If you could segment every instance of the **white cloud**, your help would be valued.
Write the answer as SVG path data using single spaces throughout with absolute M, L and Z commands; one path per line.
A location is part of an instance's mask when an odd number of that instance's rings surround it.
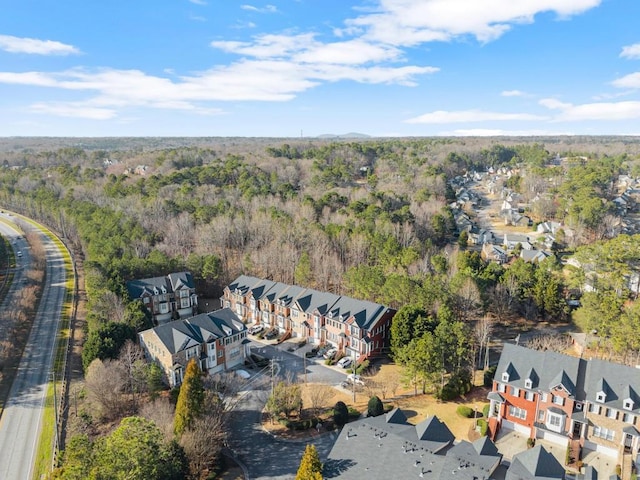
M 543 99 L 539 103 L 548 108 L 559 111 L 558 115 L 552 120 L 557 122 L 568 121 L 614 121 L 634 119 L 640 118 L 640 101 L 604 102 L 600 102 L 577 105 L 568 103 L 564 103 L 554 99 Z
M 207 2 L 204 0 L 188 0 L 189 2 L 194 4 L 203 6 L 207 5 Z
M 114 109 L 98 108 L 92 107 L 79 103 L 72 102 L 66 103 L 59 103 L 37 103 L 30 106 L 28 109 L 35 113 L 66 117 L 73 117 L 97 120 L 107 120 L 115 117 L 116 113 Z
M 76 47 L 59 42 L 50 40 L 42 40 L 30 38 L 24 38 L 6 35 L 0 35 L 0 49 L 12 53 L 20 53 L 44 55 L 61 55 L 78 54 L 81 52 Z
M 629 74 L 617 79 L 612 82 L 612 85 L 619 88 L 627 88 L 636 89 L 640 88 L 640 72 L 634 72 L 636 73 Z
M 523 113 L 510 113 L 494 112 L 478 110 L 452 111 L 445 111 L 439 110 L 406 120 L 405 123 L 422 124 L 464 123 L 471 122 L 498 121 L 520 121 L 545 120 L 549 117 Z
M 630 46 L 624 46 L 621 53 L 620 52 L 620 57 L 634 59 L 640 59 L 640 43 L 636 43 L 638 44 L 628 45 Z
M 307 34 L 291 35 L 275 35 L 269 34 L 256 36 L 254 42 L 226 41 L 213 41 L 210 45 L 226 52 L 246 56 L 258 58 L 285 58 L 291 56 L 292 54 L 302 52 L 318 44 L 314 39 L 314 34 L 308 32 Z
M 522 1 L 504 0 L 379 0 L 379 6 L 373 11 L 347 21 L 347 26 L 361 28 L 366 32 L 365 37 L 393 45 L 416 45 L 420 43 L 439 40 L 446 41 L 462 35 L 472 35 L 482 42 L 494 40 L 502 35 L 515 24 L 532 23 L 537 14 L 545 12 L 554 12 L 558 17 L 565 18 L 582 13 L 599 5 L 602 0 L 528 0 Z
M 243 4 L 240 8 L 244 10 L 251 11 L 258 13 L 276 13 L 278 10 L 276 6 L 272 5 L 269 4 L 262 8 L 256 7 L 252 5 L 247 4 Z
M 534 130 L 514 130 L 492 129 L 458 129 L 451 131 L 438 133 L 439 136 L 547 136 L 568 135 L 572 135 L 574 133 L 532 129 Z
M 519 90 L 507 90 L 501 92 L 501 96 L 508 97 L 519 97 L 526 96 L 526 93 Z

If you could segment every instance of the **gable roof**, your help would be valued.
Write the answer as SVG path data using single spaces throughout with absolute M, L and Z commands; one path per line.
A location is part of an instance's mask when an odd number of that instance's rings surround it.
M 163 276 L 161 277 L 155 277 L 144 279 L 131 280 L 126 282 L 126 287 L 131 299 L 135 300 L 147 295 L 152 295 L 162 294 L 164 287 L 164 292 L 168 293 L 172 291 L 172 287 L 168 277 Z
M 172 273 L 168 275 L 169 280 L 173 291 L 176 291 L 184 288 L 191 289 L 195 288 L 194 281 L 191 272 L 184 272 Z
M 501 456 L 489 453 L 493 450 L 489 444 L 484 449 L 488 454 L 480 454 L 474 445 L 464 441 L 442 454 L 434 453 L 427 442 L 417 439 L 408 440 L 407 432 L 411 432 L 415 435 L 416 427 L 410 424 L 387 423 L 387 416 L 364 418 L 348 424 L 344 427 L 335 442 L 324 465 L 323 474 L 325 478 L 340 478 L 345 480 L 398 479 L 423 477 L 427 479 L 450 480 L 468 480 L 489 478 L 500 462 Z M 406 418 L 402 412 L 393 414 Z
M 156 334 L 167 350 L 172 355 L 200 344 L 231 336 L 246 330 L 245 326 L 231 309 L 225 308 L 214 312 L 204 313 L 188 319 L 172 321 L 142 332 L 141 335 L 151 330 Z
M 519 388 L 526 389 L 525 382 L 532 370 L 537 374 L 539 387 L 550 389 L 559 385 L 566 389 L 571 396 L 579 396 L 582 390 L 576 388 L 580 374 L 580 370 L 585 368 L 585 360 L 551 351 L 537 351 L 524 347 L 505 343 L 496 371 L 494 379 L 498 382 L 502 382 L 502 373 L 509 370 L 509 384 Z M 535 381 L 530 389 L 536 388 Z
M 565 471 L 564 467 L 559 463 L 553 455 L 548 452 L 540 444 L 532 448 L 519 453 L 515 455 L 509 468 L 506 475 L 505 480 L 531 480 L 554 479 L 564 479 Z
M 624 408 L 624 401 L 629 398 L 634 401 L 632 411 L 640 414 L 640 401 L 637 397 L 636 392 L 640 392 L 640 370 L 636 368 L 604 361 L 605 360 L 593 359 L 588 362 L 585 382 L 586 400 L 598 403 L 602 403 L 606 406 L 624 411 L 630 411 Z M 596 395 L 602 390 L 606 395 L 604 402 L 596 402 Z

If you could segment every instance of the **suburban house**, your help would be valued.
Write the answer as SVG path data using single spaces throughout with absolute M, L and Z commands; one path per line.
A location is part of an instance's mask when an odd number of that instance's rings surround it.
M 489 395 L 490 404 L 489 425 L 493 436 L 501 428 L 518 431 L 532 438 L 543 438 L 563 446 L 570 442 L 578 442 L 581 447 L 604 454 L 623 464 L 626 455 L 636 458 L 640 448 L 640 369 L 595 359 L 589 360 L 549 351 L 537 351 L 505 343 Z
M 482 248 L 481 256 L 484 260 L 489 261 L 495 262 L 501 264 L 505 264 L 508 260 L 508 253 L 502 248 L 496 245 L 485 243 Z
M 178 318 L 187 318 L 193 316 L 197 311 L 198 300 L 192 275 L 188 272 L 170 273 L 166 276 L 137 280 L 133 280 L 126 282 L 127 291 L 131 300 L 140 299 L 151 314 L 155 325 L 165 323 Z
M 545 250 L 539 250 L 535 249 L 529 250 L 523 249 L 520 253 L 520 258 L 522 258 L 525 262 L 530 263 L 539 263 L 553 255 Z
M 519 234 L 511 234 L 505 233 L 503 239 L 503 244 L 508 251 L 512 251 L 519 244 L 521 245 L 522 249 L 527 250 L 533 249 L 533 245 L 531 244 L 528 236 Z
M 306 338 L 309 343 L 318 344 L 330 344 L 346 355 L 352 356 L 359 360 L 384 352 L 388 346 L 390 323 L 395 310 L 376 303 L 301 287 L 244 275 L 239 277 L 225 288 L 221 303 L 224 308 L 231 308 L 244 322 L 262 324 L 267 328 L 277 328 L 279 332 L 293 337 Z
M 472 443 L 466 441 L 462 441 L 454 445 L 454 436 L 445 424 L 433 415 L 417 425 L 408 424 L 406 417 L 402 411 L 396 408 L 385 415 L 360 419 L 344 426 L 325 462 L 323 472 L 325 478 L 355 479 L 353 480 L 423 478 L 445 480 L 474 480 L 490 478 L 500 464 L 502 457 L 493 443 L 488 437 L 483 437 Z
M 154 328 L 143 331 L 138 334 L 140 344 L 144 350 L 147 358 L 161 366 L 171 387 L 180 386 L 188 361 L 193 358 L 197 360 L 202 371 L 211 374 L 218 373 L 244 364 L 247 354 L 247 327 L 231 309 L 222 309 L 213 312 L 205 313 L 183 320 L 178 320 L 162 324 Z

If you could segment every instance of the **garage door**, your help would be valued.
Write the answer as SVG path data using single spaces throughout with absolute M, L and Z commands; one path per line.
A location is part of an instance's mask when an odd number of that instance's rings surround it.
M 530 428 L 526 426 L 515 423 L 510 421 L 504 420 L 502 420 L 501 424 L 501 428 L 514 431 L 525 435 L 528 436 L 530 435 Z
M 584 448 L 598 452 L 603 454 L 609 457 L 617 458 L 618 454 L 618 450 L 615 448 L 609 447 L 594 443 L 590 441 L 585 441 Z
M 537 433 L 537 437 L 541 439 L 549 441 L 559 445 L 566 446 L 568 442 L 568 437 L 561 435 L 557 433 L 546 431 L 547 430 L 538 429 Z

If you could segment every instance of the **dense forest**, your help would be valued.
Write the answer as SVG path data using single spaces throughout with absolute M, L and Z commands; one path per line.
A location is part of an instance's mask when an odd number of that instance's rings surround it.
M 88 310 L 88 332 L 83 361 L 87 370 L 94 359 L 116 359 L 135 331 L 151 326 L 141 305 L 126 298 L 125 281 L 187 269 L 195 274 L 200 295 L 215 299 L 230 280 L 243 273 L 383 303 L 399 310 L 392 334 L 392 355 L 407 368 L 407 380 L 423 390 L 438 384 L 443 398 L 466 388 L 469 370 L 480 363 L 493 323 L 507 324 L 513 320 L 564 322 L 574 319 L 584 331 L 597 331 L 608 340 L 607 351 L 631 362 L 640 351 L 635 334 L 640 322 L 637 300 L 638 237 L 621 227 L 630 225 L 637 208 L 630 197 L 624 212 L 614 200 L 621 196 L 619 178 L 640 178 L 640 141 L 630 138 L 571 137 L 530 139 L 469 139 L 431 138 L 347 140 L 187 139 L 149 140 L 83 139 L 81 143 L 59 139 L 10 139 L 0 145 L 0 204 L 51 226 L 84 256 Z M 517 192 L 534 224 L 553 221 L 562 225 L 551 248 L 553 254 L 541 263 L 529 263 L 513 254 L 506 264 L 487 262 L 456 223 L 457 178 L 502 168 L 508 169 L 497 188 Z M 571 312 L 568 299 L 580 299 L 579 307 Z M 473 220 L 477 212 L 465 205 L 462 209 Z

